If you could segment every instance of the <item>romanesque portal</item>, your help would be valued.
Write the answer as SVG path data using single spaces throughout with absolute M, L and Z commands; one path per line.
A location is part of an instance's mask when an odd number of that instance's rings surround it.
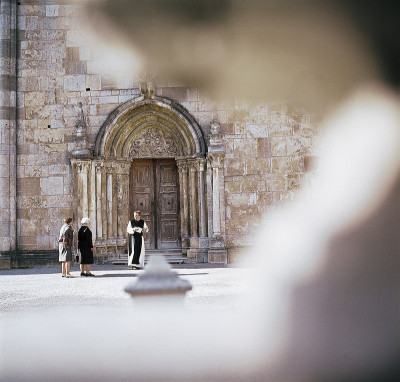
M 88 215 L 93 223 L 98 253 L 106 256 L 117 253 L 124 253 L 126 249 L 126 228 L 128 220 L 132 218 L 134 210 L 140 210 L 151 230 L 146 239 L 148 248 L 166 250 L 180 248 L 189 261 L 198 262 L 208 261 L 223 262 L 227 261 L 220 219 L 222 179 L 218 172 L 224 154 L 218 152 L 208 153 L 202 131 L 193 117 L 179 104 L 169 99 L 154 96 L 144 95 L 122 105 L 110 114 L 97 135 L 93 156 L 77 156 L 71 159 L 73 170 L 74 206 L 78 219 Z

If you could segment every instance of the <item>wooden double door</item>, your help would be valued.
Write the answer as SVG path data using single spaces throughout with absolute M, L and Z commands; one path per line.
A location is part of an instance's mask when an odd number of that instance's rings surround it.
M 134 160 L 132 166 L 130 178 L 130 219 L 133 219 L 133 212 L 137 210 L 141 211 L 142 218 L 149 227 L 149 233 L 145 234 L 145 241 L 146 249 L 176 249 L 181 248 L 180 227 L 179 186 L 178 169 L 174 159 L 147 159 L 145 160 Z

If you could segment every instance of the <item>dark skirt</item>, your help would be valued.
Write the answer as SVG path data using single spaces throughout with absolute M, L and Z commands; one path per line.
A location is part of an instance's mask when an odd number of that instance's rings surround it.
M 80 263 L 83 264 L 94 264 L 93 251 L 90 250 L 92 249 L 81 249 L 80 252 L 81 252 L 81 256 Z

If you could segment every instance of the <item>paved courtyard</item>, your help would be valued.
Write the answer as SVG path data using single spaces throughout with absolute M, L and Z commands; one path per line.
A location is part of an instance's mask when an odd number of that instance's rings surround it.
M 80 276 L 80 272 L 77 265 L 71 267 L 71 274 L 76 278 L 66 279 L 61 277 L 61 267 L 45 267 L 25 269 L 0 270 L 0 313 L 2 317 L 14 312 L 41 310 L 45 308 L 74 306 L 121 307 L 131 307 L 131 298 L 124 290 L 127 284 L 136 280 L 143 270 L 133 270 L 126 265 L 94 265 L 91 270 L 97 276 L 92 278 Z M 234 307 L 239 297 L 245 296 L 250 286 L 248 280 L 244 275 L 248 273 L 248 270 L 226 265 L 196 264 L 180 264 L 171 266 L 181 277 L 191 282 L 193 289 L 186 294 L 185 307 L 190 310 L 215 309 L 222 309 Z

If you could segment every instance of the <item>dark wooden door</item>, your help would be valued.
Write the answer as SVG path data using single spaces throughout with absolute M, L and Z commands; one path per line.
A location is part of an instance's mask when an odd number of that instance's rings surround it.
M 131 197 L 130 202 L 130 215 L 133 219 L 133 211 L 137 210 L 141 211 L 142 216 L 149 228 L 149 233 L 145 235 L 145 244 L 147 249 L 175 249 L 181 247 L 180 234 L 179 207 L 179 190 L 178 173 L 176 163 L 173 159 L 166 159 L 154 160 L 151 159 L 147 160 L 133 160 L 130 182 Z

